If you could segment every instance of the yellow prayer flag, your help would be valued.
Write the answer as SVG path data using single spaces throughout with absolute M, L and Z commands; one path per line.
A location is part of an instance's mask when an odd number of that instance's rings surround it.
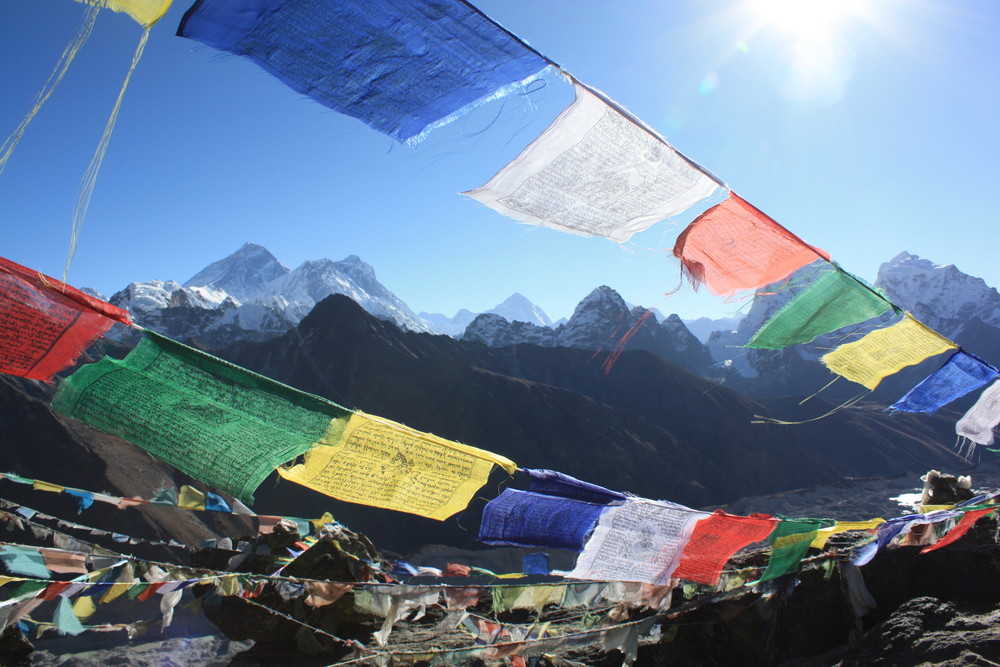
M 829 538 L 835 534 L 850 531 L 870 530 L 885 522 L 884 518 L 874 518 L 867 521 L 839 521 L 832 527 L 820 529 L 810 546 L 819 549 L 824 549 Z
M 79 596 L 73 604 L 73 612 L 81 621 L 85 621 L 96 612 L 96 607 L 91 596 Z
M 237 574 L 233 574 L 219 577 L 216 583 L 216 589 L 217 593 L 223 596 L 234 596 L 243 591 Z
M 540 585 L 536 584 L 524 586 L 501 586 L 495 587 L 493 592 L 494 608 L 500 607 L 504 609 L 532 609 L 539 612 L 546 604 L 562 605 L 566 592 L 566 586 L 560 585 Z
M 818 531 L 806 531 L 808 532 L 797 533 L 776 538 L 775 538 L 772 546 L 774 550 L 791 547 L 806 541 L 812 542 L 816 536 Z
M 930 357 L 958 347 L 957 345 L 927 327 L 907 313 L 902 320 L 892 326 L 871 332 L 859 340 L 842 345 L 822 357 L 821 362 L 834 372 L 873 391 L 883 378 Z
M 178 497 L 177 506 L 181 508 L 200 510 L 205 510 L 206 495 L 189 485 L 182 485 L 179 490 Z
M 305 454 L 305 463 L 277 470 L 282 477 L 340 500 L 416 514 L 439 520 L 443 520 L 464 509 L 476 491 L 485 484 L 495 463 L 512 474 L 517 465 L 503 456 L 418 431 L 392 421 L 355 412 L 345 424 L 341 419 L 333 420 L 324 439 Z
M 326 512 L 318 519 L 309 520 L 316 534 L 320 533 L 324 526 L 335 521 L 333 514 Z
M 100 599 L 100 604 L 106 604 L 111 602 L 130 590 L 133 583 L 137 581 L 134 575 L 131 563 L 125 563 L 120 573 L 115 582 L 108 589 L 104 595 Z
M 8 583 L 15 582 L 23 581 L 27 580 L 21 577 L 4 576 L 0 576 L 0 588 Z
M 107 8 L 117 12 L 125 13 L 145 28 L 149 28 L 165 15 L 172 4 L 172 0 L 76 0 L 79 2 L 95 6 L 99 8 Z
M 921 514 L 926 514 L 934 511 L 943 510 L 949 510 L 954 508 L 956 504 L 933 505 L 927 504 L 929 505 L 919 505 L 918 509 Z
M 32 487 L 36 490 L 59 493 L 65 491 L 65 487 L 47 482 L 35 480 Z
M 100 598 L 100 603 L 106 604 L 111 602 L 130 590 L 133 584 L 130 582 L 116 582 L 110 586 L 105 594 Z

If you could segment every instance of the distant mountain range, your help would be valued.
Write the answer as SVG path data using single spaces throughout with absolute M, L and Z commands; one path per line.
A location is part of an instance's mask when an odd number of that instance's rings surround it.
M 747 349 L 743 347 L 756 330 L 796 294 L 816 267 L 804 267 L 787 282 L 760 291 L 743 318 L 682 320 L 676 315 L 665 316 L 640 306 L 630 306 L 611 287 L 599 286 L 580 302 L 570 318 L 556 324 L 526 297 L 518 293 L 483 314 L 463 309 L 451 317 L 435 313 L 417 313 L 378 281 L 374 269 L 354 254 L 340 261 L 325 259 L 307 261 L 291 271 L 261 245 L 246 243 L 233 254 L 206 267 L 182 284 L 158 280 L 132 283 L 111 297 L 111 302 L 132 312 L 138 323 L 167 335 L 217 350 L 239 341 L 268 341 L 292 329 L 323 299 L 333 294 L 346 295 L 375 317 L 392 322 L 408 331 L 442 334 L 497 347 L 520 344 L 598 351 L 647 350 L 697 375 L 720 381 L 753 397 L 809 395 L 829 381 L 830 373 L 818 363 L 818 357 L 852 333 L 867 330 L 878 323 L 863 323 L 781 351 Z M 987 360 L 1000 361 L 1000 294 L 981 279 L 904 252 L 881 266 L 875 285 L 922 321 Z M 919 367 L 886 380 L 882 398 L 892 400 L 926 367 Z M 828 395 L 835 398 L 850 394 L 849 382 L 834 387 Z
M 463 309 L 453 317 L 429 313 L 416 314 L 400 299 L 378 281 L 373 268 L 353 254 L 338 262 L 329 259 L 309 260 L 291 271 L 263 246 L 247 242 L 232 255 L 211 264 L 183 283 L 159 280 L 132 283 L 109 298 L 112 303 L 131 312 L 139 323 L 176 338 L 197 340 L 214 348 L 241 339 L 266 340 L 291 329 L 322 299 L 332 294 L 341 294 L 349 297 L 374 316 L 391 321 L 408 330 L 460 336 L 477 314 Z M 508 319 L 530 322 L 542 327 L 552 323 L 545 313 L 520 294 L 515 294 L 490 311 Z

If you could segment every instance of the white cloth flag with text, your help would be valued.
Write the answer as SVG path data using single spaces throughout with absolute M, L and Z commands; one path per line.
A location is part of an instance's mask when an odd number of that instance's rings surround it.
M 994 429 L 1000 422 L 1000 381 L 997 381 L 985 390 L 974 405 L 956 424 L 956 434 L 980 445 L 992 445 L 994 441 Z
M 627 118 L 580 85 L 576 85 L 576 100 L 533 143 L 482 187 L 464 193 L 505 215 L 520 221 L 585 235 L 600 236 L 623 242 L 662 219 L 682 213 L 711 194 L 719 187 L 716 182 L 677 153 L 671 146 Z
M 565 576 L 582 579 L 641 582 L 658 585 L 666 585 L 678 564 L 682 550 L 687 543 L 696 522 L 708 515 L 675 504 L 641 499 L 630 499 L 622 505 L 610 507 L 603 511 L 592 535 L 579 557 L 575 568 Z

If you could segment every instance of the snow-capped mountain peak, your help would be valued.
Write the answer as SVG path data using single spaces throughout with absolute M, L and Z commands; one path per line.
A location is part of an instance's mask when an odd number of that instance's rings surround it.
M 620 345 L 627 349 L 644 349 L 655 353 L 694 372 L 706 371 L 712 362 L 708 351 L 690 332 L 678 316 L 672 314 L 660 324 L 649 309 L 637 306 L 630 309 L 619 293 L 607 286 L 601 286 L 592 291 L 577 305 L 571 318 L 555 328 L 539 326 L 522 321 L 509 321 L 493 313 L 480 314 L 466 329 L 463 339 L 478 340 L 495 347 L 524 343 L 528 343 L 545 347 L 566 347 L 579 349 L 611 351 Z
M 953 336 L 973 315 L 991 326 L 1000 327 L 1000 295 L 995 288 L 988 286 L 983 279 L 966 274 L 953 265 L 941 265 L 907 252 L 903 252 L 880 266 L 875 285 L 883 289 L 890 300 L 899 306 L 912 312 L 921 321 L 947 336 Z
M 248 242 L 235 252 L 223 259 L 212 263 L 184 283 L 185 287 L 204 287 L 216 290 L 221 290 L 241 301 L 249 301 L 268 295 L 268 284 L 289 273 L 288 269 L 263 246 Z
M 410 308 L 377 280 L 374 269 L 356 256 L 352 255 L 337 263 L 329 259 L 309 260 L 287 274 L 272 281 L 267 288 L 269 295 L 283 297 L 289 304 L 285 314 L 296 323 L 317 303 L 331 294 L 341 294 L 351 298 L 376 317 L 391 320 L 409 330 L 426 331 L 428 327 Z
M 207 309 L 217 309 L 228 303 L 234 305 L 239 305 L 231 296 L 221 290 L 209 288 L 185 288 L 175 281 L 152 280 L 147 282 L 134 282 L 112 296 L 110 300 L 112 304 L 138 315 L 146 314 L 170 307 L 191 307 Z
M 515 293 L 500 304 L 485 312 L 500 315 L 510 322 L 519 321 L 547 327 L 552 325 L 550 318 L 538 307 L 520 293 Z

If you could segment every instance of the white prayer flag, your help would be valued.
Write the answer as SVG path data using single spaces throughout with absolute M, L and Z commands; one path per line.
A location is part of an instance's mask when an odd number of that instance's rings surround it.
M 687 543 L 696 522 L 708 515 L 672 503 L 630 498 L 624 505 L 608 507 L 603 511 L 591 537 L 578 558 L 576 567 L 565 576 L 582 579 L 640 582 L 661 585 L 667 584 L 678 564 L 683 548 Z
M 1000 422 L 1000 380 L 985 389 L 975 404 L 956 424 L 956 434 L 980 445 L 992 445 L 994 441 L 994 429 Z
M 713 179 L 695 167 L 664 141 L 612 108 L 597 96 L 577 84 L 575 101 L 533 142 L 484 186 L 464 193 L 503 214 L 520 221 L 584 235 L 607 237 L 621 243 L 660 220 L 683 212 L 710 195 L 719 187 Z

